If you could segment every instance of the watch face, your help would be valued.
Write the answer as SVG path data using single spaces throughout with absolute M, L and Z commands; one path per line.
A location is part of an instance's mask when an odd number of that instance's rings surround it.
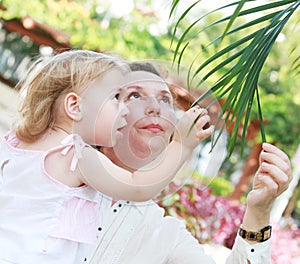
M 256 233 L 252 232 L 249 232 L 248 235 L 248 239 L 251 240 L 255 240 L 256 238 Z

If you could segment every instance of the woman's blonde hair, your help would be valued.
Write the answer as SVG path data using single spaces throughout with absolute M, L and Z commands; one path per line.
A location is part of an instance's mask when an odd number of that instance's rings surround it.
M 99 78 L 107 72 L 117 67 L 122 70 L 126 69 L 122 61 L 119 57 L 91 51 L 83 50 L 70 50 L 54 56 L 45 64 L 36 70 L 41 61 L 36 61 L 35 65 L 31 69 L 24 80 L 20 81 L 17 86 L 17 90 L 24 90 L 26 93 L 23 103 L 20 109 L 20 114 L 23 121 L 16 127 L 16 134 L 19 139 L 29 142 L 31 142 L 39 138 L 45 133 L 47 129 L 51 128 L 55 121 L 55 104 L 61 94 L 71 92 L 75 92 L 79 94 L 85 90 L 92 82 Z M 35 71 L 30 78 L 30 74 L 34 69 Z

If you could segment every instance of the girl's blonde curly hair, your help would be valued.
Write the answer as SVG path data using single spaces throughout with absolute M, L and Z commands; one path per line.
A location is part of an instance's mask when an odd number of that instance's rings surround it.
M 57 101 L 60 95 L 72 92 L 80 94 L 94 81 L 99 78 L 107 72 L 113 69 L 117 68 L 123 71 L 127 70 L 126 65 L 119 57 L 91 51 L 83 50 L 71 50 L 59 54 L 52 57 L 44 64 L 42 60 L 37 60 L 31 68 L 25 78 L 18 83 L 16 89 L 26 92 L 20 111 L 21 123 L 16 126 L 16 136 L 20 139 L 27 142 L 32 142 L 40 138 L 48 129 L 52 127 L 56 120 L 55 110 Z

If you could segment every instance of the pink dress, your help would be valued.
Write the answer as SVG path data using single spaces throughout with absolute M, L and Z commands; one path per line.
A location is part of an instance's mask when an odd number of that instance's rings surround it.
M 66 154 L 72 147 L 76 149 L 71 168 L 75 168 L 82 149 L 86 146 L 78 135 L 69 135 L 63 140 L 61 145 L 48 151 L 25 150 L 17 148 L 18 140 L 11 132 L 5 136 L 0 151 L 0 263 L 11 263 L 34 264 L 40 263 L 47 264 L 60 263 L 64 264 L 85 263 L 83 252 L 87 244 L 92 244 L 96 242 L 97 230 L 101 221 L 99 212 L 104 213 L 108 211 L 111 205 L 111 199 L 105 196 L 88 186 L 72 188 L 61 183 L 49 176 L 45 170 L 44 160 L 49 151 L 60 149 L 62 154 Z

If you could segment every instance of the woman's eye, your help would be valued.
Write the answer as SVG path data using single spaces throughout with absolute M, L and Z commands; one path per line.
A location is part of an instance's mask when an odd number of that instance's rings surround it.
M 115 100 L 119 100 L 120 98 L 120 93 L 117 93 L 114 97 Z
M 162 96 L 160 100 L 164 103 L 169 104 L 171 100 L 170 99 L 170 98 L 166 96 Z
M 137 92 L 131 92 L 127 97 L 128 100 L 139 99 L 141 98 L 141 95 Z

